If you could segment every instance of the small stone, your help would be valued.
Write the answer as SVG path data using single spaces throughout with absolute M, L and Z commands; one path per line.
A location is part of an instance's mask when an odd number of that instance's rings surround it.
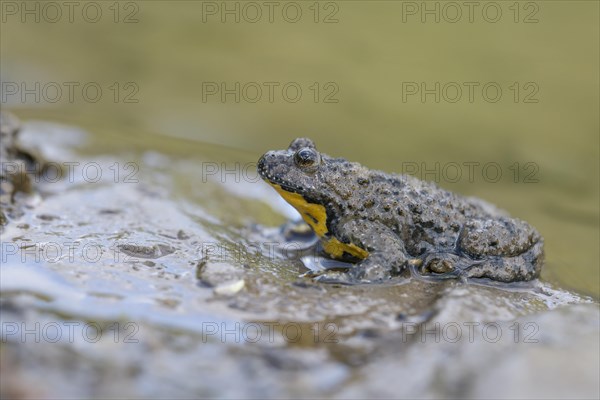
M 225 283 L 214 288 L 213 290 L 216 295 L 222 295 L 229 296 L 233 295 L 237 293 L 243 289 L 245 285 L 245 281 L 243 279 L 239 280 Z

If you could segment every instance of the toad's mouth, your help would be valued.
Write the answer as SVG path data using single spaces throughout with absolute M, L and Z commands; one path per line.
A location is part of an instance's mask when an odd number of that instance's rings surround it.
M 257 166 L 257 171 L 261 178 L 271 185 L 274 186 L 278 186 L 287 192 L 294 193 L 298 193 L 298 190 L 292 182 L 288 182 L 280 177 L 280 174 L 275 173 L 271 167 L 267 163 L 265 157 L 267 155 L 263 155 L 259 160 Z M 276 165 L 274 168 L 277 168 Z

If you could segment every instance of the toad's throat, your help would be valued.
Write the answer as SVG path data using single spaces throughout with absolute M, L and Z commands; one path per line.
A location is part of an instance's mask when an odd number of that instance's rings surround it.
M 322 205 L 308 202 L 301 194 L 287 191 L 279 185 L 269 182 L 282 197 L 299 212 L 303 219 L 313 230 L 322 241 L 325 252 L 335 258 L 342 259 L 347 254 L 362 260 L 367 257 L 369 253 L 365 250 L 351 243 L 342 243 L 333 236 L 327 235 L 328 231 L 327 222 L 327 215 L 325 207 Z

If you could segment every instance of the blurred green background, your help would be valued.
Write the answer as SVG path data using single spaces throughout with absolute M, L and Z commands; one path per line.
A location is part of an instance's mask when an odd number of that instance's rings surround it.
M 76 2 L 71 11 L 63 2 L 2 2 L 1 52 L 2 107 L 13 110 L 21 119 L 45 119 L 79 125 L 97 135 L 107 135 L 101 151 L 118 151 L 127 142 L 152 147 L 154 137 L 174 136 L 246 150 L 250 162 L 267 150 L 283 148 L 296 136 L 311 136 L 322 151 L 387 171 L 412 172 L 461 193 L 481 197 L 536 225 L 546 239 L 547 264 L 543 278 L 596 297 L 600 296 L 599 217 L 599 1 L 474 2 L 472 12 L 464 2 L 418 2 L 384 1 L 208 2 L 194 1 Z M 210 94 L 207 89 L 233 88 L 240 83 L 238 103 L 233 95 Z M 433 170 L 438 162 L 440 174 L 423 176 L 423 167 Z M 422 99 L 421 85 L 434 90 Z M 292 101 L 297 86 L 303 91 L 297 102 Z M 94 103 L 94 87 L 101 87 L 102 93 Z M 40 98 L 23 92 L 23 87 L 36 91 Z M 476 162 L 471 180 L 467 163 Z M 494 163 L 486 176 L 483 171 L 485 163 Z M 503 176 L 493 183 L 498 166 Z M 74 85 L 73 98 L 69 98 L 68 85 Z M 461 177 L 456 180 L 456 165 L 461 166 Z M 466 82 L 474 88 L 472 100 Z M 267 84 L 275 89 L 271 100 Z M 503 92 L 495 102 L 497 87 Z M 257 99 L 256 86 L 263 90 Z

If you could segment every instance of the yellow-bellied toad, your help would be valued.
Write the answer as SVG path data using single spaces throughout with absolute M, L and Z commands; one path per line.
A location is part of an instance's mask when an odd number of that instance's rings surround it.
M 269 151 L 261 157 L 258 163 L 258 170 L 262 178 L 272 185 L 285 200 L 295 207 L 320 238 L 323 249 L 332 258 L 357 262 L 347 273 L 352 281 L 382 281 L 400 273 L 408 265 L 420 266 L 421 273 L 441 277 L 465 276 L 471 278 L 487 278 L 504 282 L 531 280 L 539 276 L 543 261 L 543 240 L 537 231 L 526 222 L 508 217 L 484 201 L 460 196 L 410 176 L 389 174 L 369 169 L 359 164 L 319 153 L 310 139 L 300 138 L 293 141 L 287 150 Z

